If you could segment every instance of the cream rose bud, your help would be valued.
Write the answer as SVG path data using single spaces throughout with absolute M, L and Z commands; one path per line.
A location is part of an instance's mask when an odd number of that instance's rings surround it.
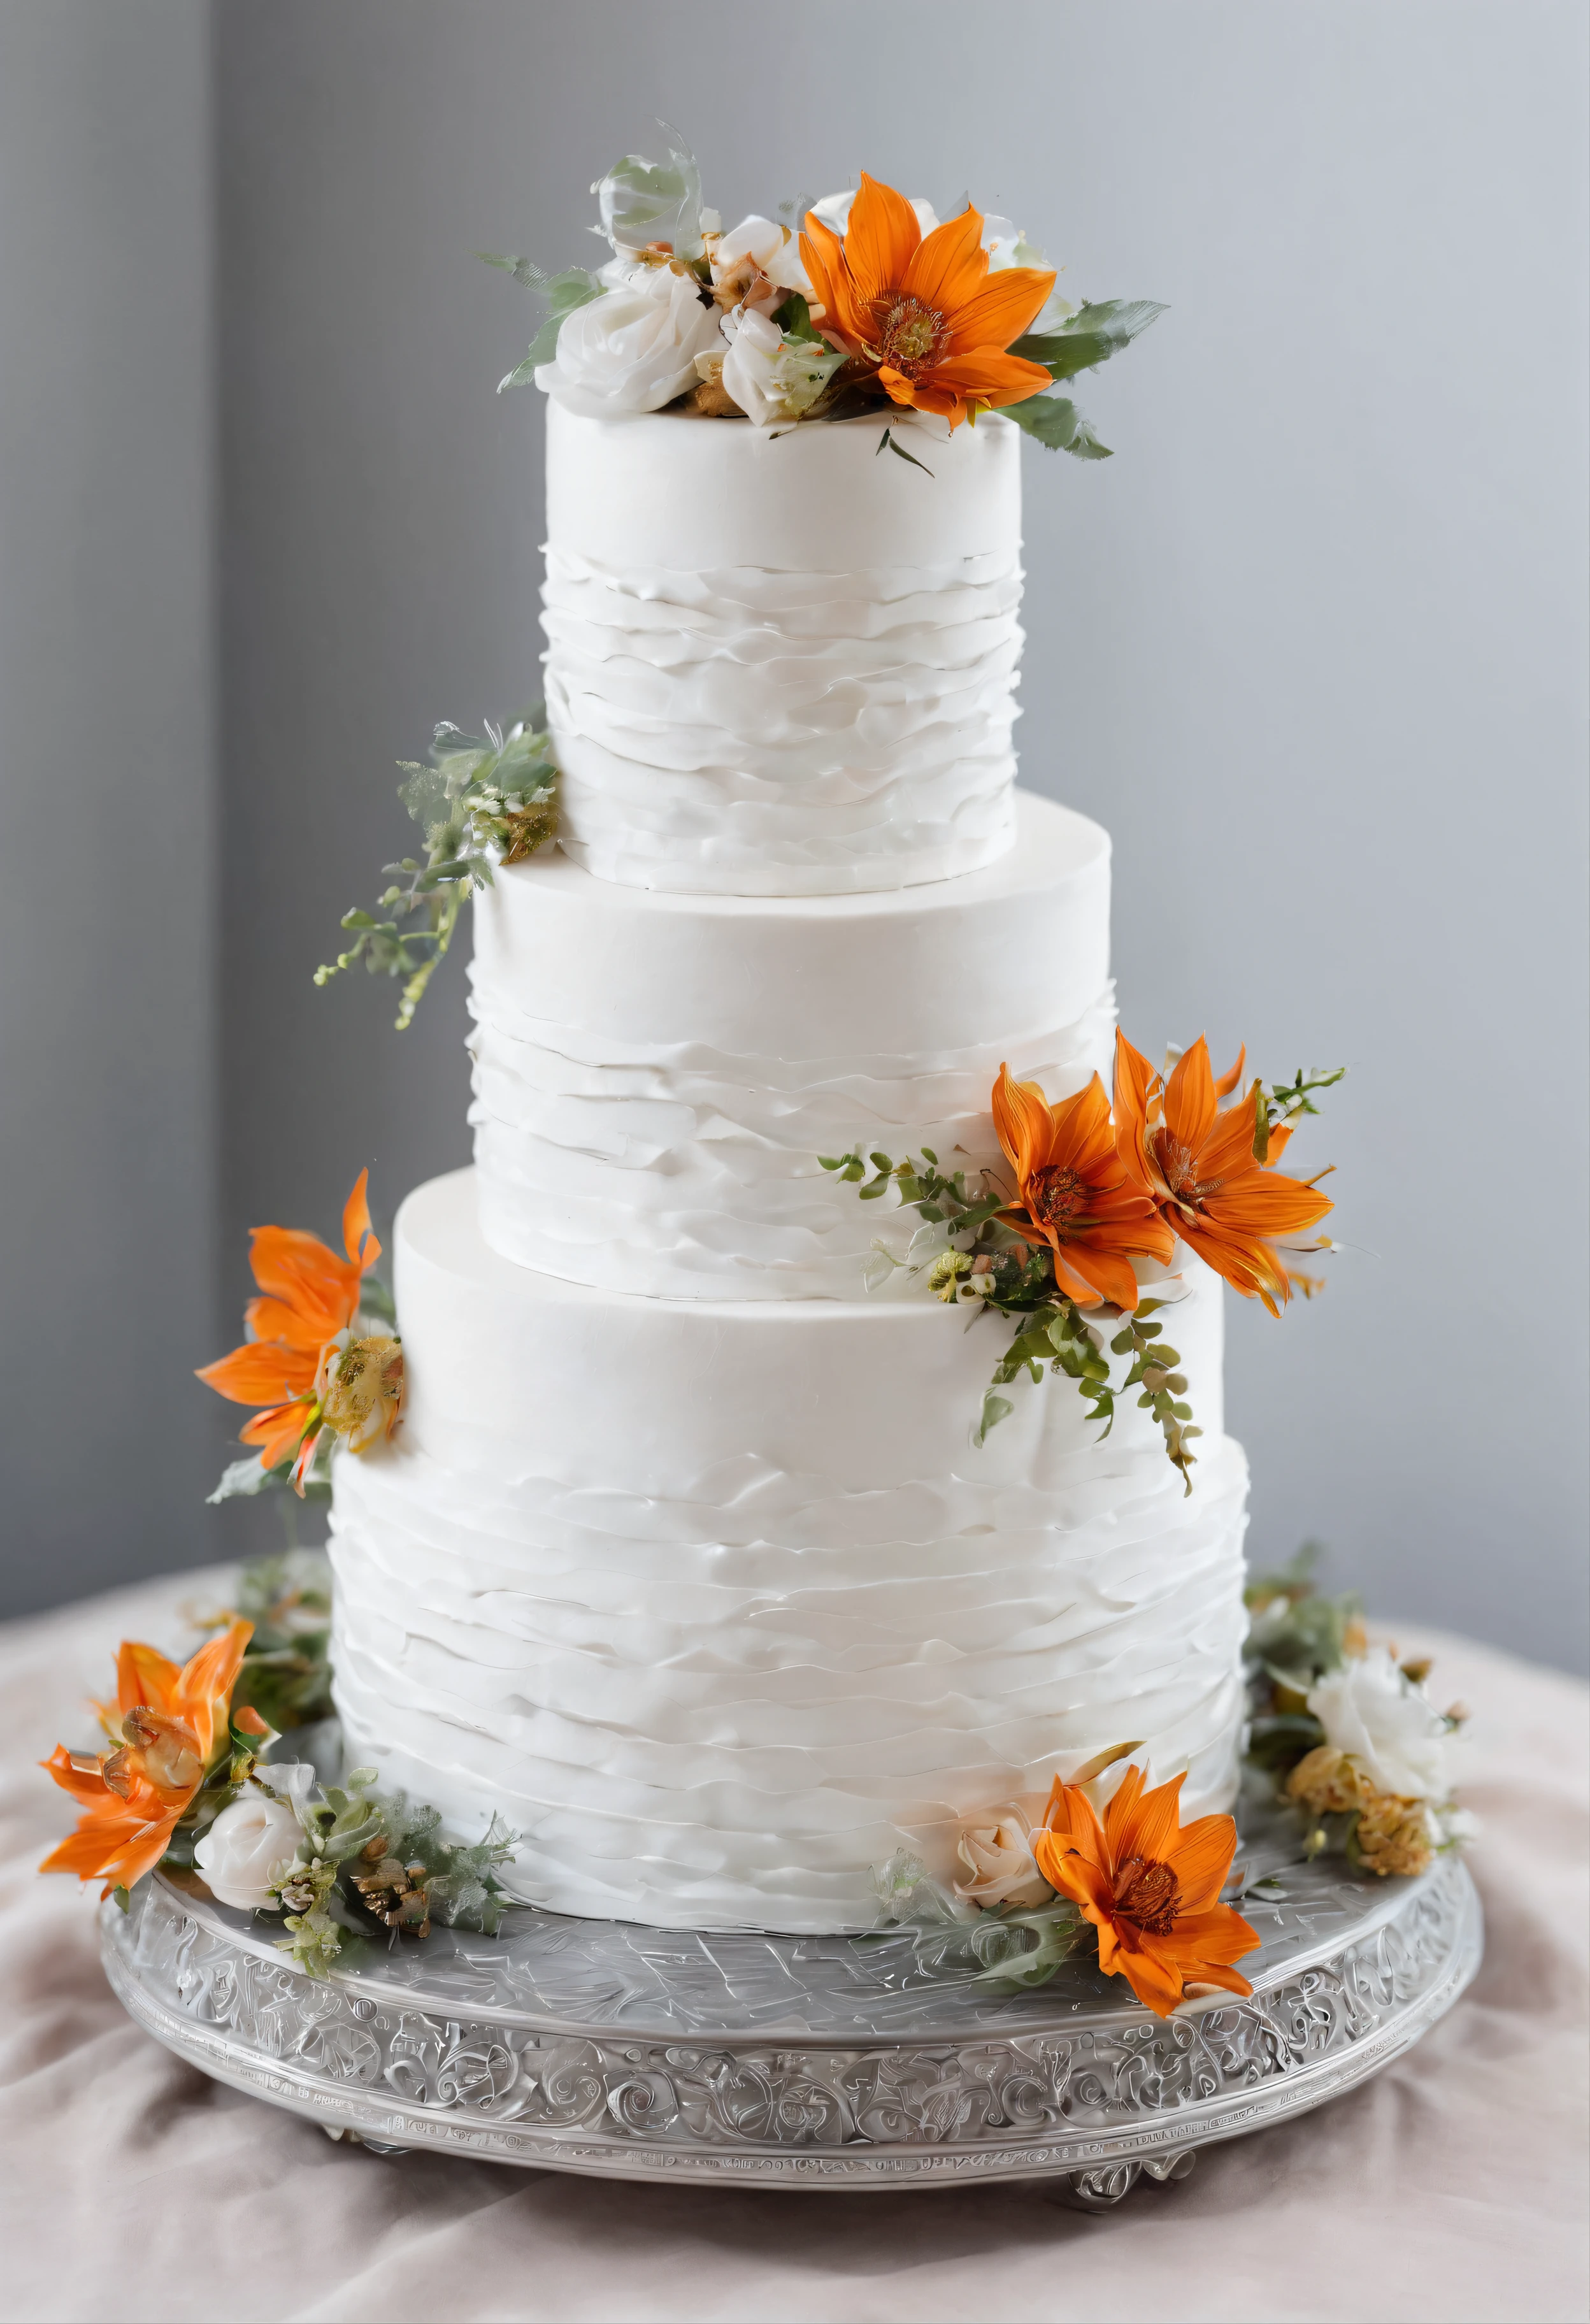
M 239 1800 L 222 1811 L 194 1847 L 194 1862 L 218 1903 L 242 1910 L 267 1909 L 274 1904 L 273 1882 L 295 1858 L 303 1835 L 292 1808 L 251 1786 Z
M 992 1825 L 963 1830 L 958 1844 L 958 1857 L 970 1879 L 956 1886 L 956 1894 L 987 1909 L 1006 1903 L 1018 1908 L 1034 1906 L 1048 1901 L 1053 1891 L 1037 1867 L 1033 1854 L 1031 1821 L 1021 1808 L 1013 1806 L 1000 1812 Z
M 729 344 L 721 371 L 721 388 L 755 424 L 765 427 L 797 420 L 818 398 L 844 358 L 840 352 L 814 340 L 786 341 L 777 324 L 759 311 L 740 308 L 723 318 L 722 332 Z
M 1346 1662 L 1320 1679 L 1309 1692 L 1306 1708 L 1321 1722 L 1328 1746 L 1354 1757 L 1379 1791 L 1402 1798 L 1443 1800 L 1453 1787 L 1450 1763 L 1451 1731 L 1422 1688 L 1405 1678 L 1390 1651 L 1382 1646 Z
M 536 383 L 574 412 L 592 417 L 659 410 L 696 383 L 695 357 L 718 345 L 718 308 L 703 300 L 696 279 L 666 265 L 651 268 L 624 264 L 627 287 L 613 289 L 572 312 L 561 325 L 555 362 L 536 368 Z
M 782 226 L 753 213 L 718 242 L 712 253 L 712 272 L 722 303 L 749 306 L 770 313 L 792 290 L 810 298 L 812 289 L 800 259 L 798 241 Z

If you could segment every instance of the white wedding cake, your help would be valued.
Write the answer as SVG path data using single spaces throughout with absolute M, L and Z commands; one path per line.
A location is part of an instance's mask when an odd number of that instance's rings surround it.
M 394 1276 L 409 1402 L 392 1440 L 335 1469 L 335 1693 L 348 1748 L 474 1839 L 498 1812 L 519 1837 L 506 1886 L 547 1908 L 674 1926 L 855 1932 L 875 1920 L 874 1871 L 903 1847 L 949 1883 L 961 1826 L 1128 1742 L 1158 1781 L 1185 1770 L 1182 1816 L 1232 1804 L 1240 1732 L 1245 1462 L 1221 1426 L 1221 1284 L 1183 1248 L 1163 1275 L 1201 1444 L 1190 1495 L 1153 1416 L 1124 1396 L 1107 1438 L 1069 1381 L 1017 1379 L 1000 1425 L 979 1431 L 985 1385 L 1007 1335 L 996 1319 L 924 1297 L 905 1209 L 869 1201 L 818 1157 L 924 1148 L 973 1171 L 999 1160 L 988 1093 L 1002 1064 L 1056 1101 L 1109 1070 L 1108 836 L 1083 816 L 1016 787 L 1011 737 L 1020 643 L 1020 429 L 994 412 L 887 456 L 877 416 L 776 429 L 670 410 L 593 415 L 548 402 L 546 694 L 560 780 L 560 850 L 502 869 L 475 904 L 473 1168 L 420 1187 L 398 1214 Z

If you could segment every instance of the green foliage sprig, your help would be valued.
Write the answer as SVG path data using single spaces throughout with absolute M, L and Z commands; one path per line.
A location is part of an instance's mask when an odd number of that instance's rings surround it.
M 356 939 L 335 961 L 315 971 L 317 986 L 363 959 L 367 972 L 404 979 L 396 1026 L 406 1030 L 440 958 L 446 954 L 465 897 L 492 882 L 496 866 L 522 861 L 556 837 L 557 827 L 556 771 L 538 704 L 504 731 L 488 723 L 483 736 L 470 736 L 447 721 L 437 725 L 428 765 L 399 761 L 406 779 L 398 794 L 426 837 L 426 859 L 408 857 L 382 868 L 392 882 L 377 901 L 376 915 L 355 908 L 345 915 L 340 925 Z
M 191 1618 L 200 1629 L 219 1630 L 238 1614 L 255 1624 L 230 1701 L 229 1750 L 202 1784 L 161 1862 L 179 1879 L 196 1877 L 193 1846 L 219 1813 L 254 1785 L 291 1806 L 302 1835 L 297 1856 L 283 1870 L 275 1891 L 287 1934 L 280 1944 L 310 1976 L 324 1976 L 349 1936 L 368 1939 L 400 1931 L 423 1937 L 434 1919 L 495 1934 L 510 1899 L 494 1875 L 513 1853 L 517 1838 L 497 1816 L 479 1842 L 456 1846 L 440 1838 L 440 1812 L 374 1789 L 375 1770 L 357 1768 L 339 1784 L 319 1784 L 306 1761 L 274 1762 L 267 1756 L 272 1738 L 238 1725 L 246 1708 L 280 1736 L 332 1716 L 329 1651 L 333 1582 L 329 1563 L 322 1553 L 297 1549 L 243 1565 L 232 1607 Z
M 1166 309 L 1162 302 L 1107 300 L 1084 304 L 1068 318 L 1017 338 L 1008 352 L 1045 367 L 1050 373 L 1052 388 L 1110 359 L 1145 330 Z M 1004 414 L 1046 447 L 1062 449 L 1080 458 L 1097 460 L 1113 456 L 1072 401 L 1046 390 L 1017 404 L 1003 406 Z
M 288 1935 L 279 1942 L 310 1976 L 324 1975 L 343 1949 L 344 1933 L 366 1938 L 379 1931 L 405 1930 L 423 1937 L 434 1918 L 494 1935 L 510 1899 L 496 1878 L 496 1870 L 511 1858 L 516 1838 L 496 1815 L 481 1842 L 457 1847 L 439 1839 L 440 1812 L 411 1805 L 401 1792 L 385 1795 L 373 1791 L 375 1770 L 358 1767 L 340 1784 L 325 1784 L 310 1794 L 279 1793 L 293 1805 L 303 1836 L 299 1854 L 277 1885 Z M 256 1780 L 271 1791 L 271 1770 L 268 1765 L 257 1770 Z
M 537 367 L 555 361 L 558 337 L 566 316 L 602 295 L 605 287 L 591 271 L 574 266 L 550 274 L 527 257 L 479 252 L 474 254 L 488 264 L 509 272 L 516 282 L 547 300 L 547 311 L 523 360 L 499 383 L 498 392 L 533 383 Z
M 317 1551 L 292 1550 L 249 1563 L 243 1567 L 234 1610 L 254 1624 L 232 1698 L 233 1714 L 246 1704 L 277 1732 L 318 1721 L 333 1715 L 330 1679 L 331 1573 L 328 1560 Z
M 928 1976 L 956 1973 L 1006 1993 L 1031 1989 L 1049 1982 L 1065 1960 L 1097 1937 L 1071 1900 L 1055 1895 L 1036 1906 L 997 1905 L 985 1910 L 955 1895 L 927 1874 L 919 1859 L 901 1849 L 872 1875 L 881 1915 L 888 1924 L 859 1941 L 874 1943 L 909 1932 L 916 1964 Z
M 1262 1083 L 1255 1084 L 1255 1126 L 1254 1146 L 1255 1158 L 1263 1165 L 1267 1161 L 1272 1131 L 1302 1115 L 1318 1115 L 1319 1110 L 1312 1102 L 1313 1095 L 1341 1082 L 1348 1068 L 1342 1066 L 1327 1072 L 1314 1071 L 1306 1076 L 1302 1068 L 1298 1069 L 1292 1084 L 1266 1086 Z
M 1282 1775 L 1325 1739 L 1323 1726 L 1307 1711 L 1306 1698 L 1313 1684 L 1328 1672 L 1340 1667 L 1350 1651 L 1363 1651 L 1363 1602 L 1356 1591 L 1329 1598 L 1316 1591 L 1312 1574 L 1321 1554 L 1320 1544 L 1306 1541 L 1284 1568 L 1252 1579 L 1244 1592 L 1250 1621 L 1245 1650 L 1250 1712 L 1249 1759 L 1256 1766 Z
M 929 1286 L 946 1302 L 995 1311 L 1016 1320 L 1016 1334 L 996 1365 L 975 1435 L 979 1444 L 1015 1407 L 997 1391 L 1025 1372 L 1036 1382 L 1048 1371 L 1069 1376 L 1107 1437 L 1118 1398 L 1136 1388 L 1138 1407 L 1150 1411 L 1161 1431 L 1168 1457 L 1191 1491 L 1192 1441 L 1202 1433 L 1193 1425 L 1178 1351 L 1163 1341 L 1163 1325 L 1151 1319 L 1167 1302 L 1146 1299 L 1130 1314 L 1110 1305 L 1083 1311 L 1057 1284 L 1050 1250 L 1031 1245 L 1001 1221 L 1010 1201 L 984 1170 L 974 1185 L 963 1169 L 946 1172 L 931 1148 L 896 1162 L 880 1150 L 865 1155 L 859 1147 L 841 1157 L 818 1157 L 821 1167 L 856 1186 L 860 1201 L 878 1201 L 892 1190 L 930 1226 L 944 1229 L 948 1242 L 927 1265 Z M 1108 1353 L 1129 1359 L 1125 1379 L 1113 1382 L 1104 1337 L 1113 1323 Z

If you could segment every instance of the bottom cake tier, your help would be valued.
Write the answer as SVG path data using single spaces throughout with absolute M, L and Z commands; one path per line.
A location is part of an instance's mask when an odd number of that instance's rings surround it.
M 492 1253 L 478 1233 L 472 1171 L 420 1187 L 396 1222 L 396 1289 L 409 1382 L 406 1419 L 391 1445 L 337 1462 L 333 1517 L 335 1699 L 351 1754 L 441 1810 L 449 1831 L 473 1839 L 498 1812 L 520 1838 L 506 1882 L 517 1895 L 560 1911 L 676 1927 L 856 1932 L 877 1918 L 871 1873 L 903 1846 L 951 1881 L 959 1828 L 1117 1743 L 1142 1743 L 1155 1780 L 1186 1769 L 1183 1816 L 1232 1804 L 1242 1717 L 1244 1455 L 1221 1432 L 1221 1285 L 1186 1253 L 1185 1298 L 1166 1318 L 1203 1434 L 1190 1495 L 1131 1397 L 1104 1442 L 1068 1379 L 1016 1383 L 1012 1415 L 976 1444 L 983 1391 L 1010 1326 L 932 1301 L 686 1302 L 595 1291 L 539 1275 Z

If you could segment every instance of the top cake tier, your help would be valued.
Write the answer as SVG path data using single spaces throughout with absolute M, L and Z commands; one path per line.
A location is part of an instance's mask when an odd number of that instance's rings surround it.
M 603 881 L 685 893 L 795 896 L 891 890 L 950 877 L 990 864 L 1014 840 L 1012 729 L 1020 650 L 1020 432 L 991 416 L 941 442 L 914 429 L 898 431 L 913 459 L 892 457 L 879 417 L 774 432 L 676 413 L 586 419 L 552 401 L 547 409 L 547 713 L 562 775 L 561 844 L 586 870 Z

